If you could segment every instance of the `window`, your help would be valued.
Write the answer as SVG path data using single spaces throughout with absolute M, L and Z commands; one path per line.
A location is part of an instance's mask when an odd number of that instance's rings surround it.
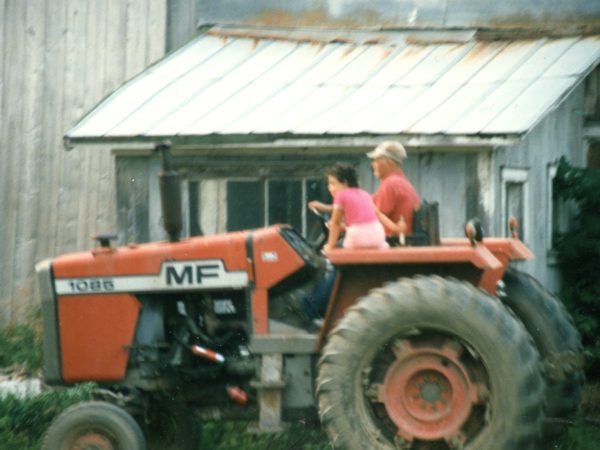
M 227 231 L 237 231 L 247 229 L 259 228 L 265 224 L 264 216 L 265 206 L 265 194 L 264 183 L 260 181 L 229 181 L 227 184 L 227 212 L 226 223 Z
M 600 168 L 600 141 L 593 141 L 589 143 L 587 153 L 587 167 L 592 168 Z
M 548 214 L 547 249 L 551 252 L 555 247 L 555 242 L 557 234 L 565 232 L 567 229 L 567 208 L 565 200 L 558 195 L 554 186 L 554 181 L 556 176 L 557 166 L 555 163 L 548 166 L 547 183 L 547 206 Z
M 529 221 L 528 217 L 529 213 L 528 206 L 529 197 L 528 188 L 528 170 L 524 169 L 508 168 L 502 168 L 501 172 L 502 184 L 502 219 L 504 234 L 510 237 L 510 232 L 508 222 L 511 217 L 517 218 L 518 224 L 518 230 L 519 238 L 525 242 L 529 241 L 528 237 L 529 229 Z
M 325 180 L 305 177 L 289 178 L 284 179 L 270 178 L 207 179 L 200 181 L 191 180 L 187 183 L 189 192 L 185 200 L 188 205 L 188 218 L 185 232 L 190 235 L 207 234 L 258 228 L 277 223 L 289 224 L 306 236 L 317 231 L 319 226 L 318 219 L 308 211 L 306 206 L 309 200 L 320 200 L 324 202 L 331 202 Z
M 307 201 L 316 200 L 331 203 L 324 175 L 324 168 L 342 159 L 358 166 L 360 155 L 335 154 L 320 155 L 302 154 L 285 155 L 274 152 L 268 154 L 252 155 L 225 154 L 219 155 L 190 152 L 173 158 L 174 169 L 179 173 L 181 181 L 182 228 L 181 237 L 216 234 L 236 230 L 259 228 L 276 223 L 288 223 L 310 240 L 316 239 L 321 231 L 319 219 L 307 210 Z M 121 243 L 162 241 L 167 238 L 163 225 L 158 174 L 161 168 L 157 158 L 117 155 L 116 162 L 117 186 L 117 221 Z

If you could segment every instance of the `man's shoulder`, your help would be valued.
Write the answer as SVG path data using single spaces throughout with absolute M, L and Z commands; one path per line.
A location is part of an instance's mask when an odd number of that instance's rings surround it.
M 399 172 L 395 172 L 382 181 L 380 187 L 381 191 L 390 193 L 390 195 L 408 195 L 417 196 L 416 190 L 410 181 L 403 173 Z
M 381 181 L 381 185 L 385 185 L 387 186 L 410 183 L 407 177 L 401 172 L 393 172 L 384 179 Z

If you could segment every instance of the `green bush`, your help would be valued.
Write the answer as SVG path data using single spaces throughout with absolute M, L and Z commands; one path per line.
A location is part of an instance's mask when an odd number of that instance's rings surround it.
M 78 402 L 90 399 L 93 384 L 83 384 L 76 387 L 62 391 L 48 391 L 36 396 L 21 398 L 11 395 L 0 397 L 0 441 L 2 445 L 2 450 L 34 450 L 39 448 L 40 438 L 56 416 L 69 406 Z
M 561 442 L 551 447 L 554 450 L 598 450 L 598 442 L 600 442 L 600 428 L 589 425 L 581 424 L 577 424 L 568 430 L 567 434 L 562 438 Z
M 576 325 L 582 336 L 582 341 L 589 355 L 587 372 L 589 377 L 598 378 L 600 374 L 600 280 L 598 273 L 600 254 L 600 169 L 572 167 L 563 157 L 558 166 L 555 181 L 555 189 L 562 198 L 573 201 L 577 204 L 577 212 L 575 219 L 568 232 L 557 236 L 557 248 L 559 265 L 563 280 L 560 296 L 573 316 Z
M 30 374 L 40 371 L 42 364 L 42 330 L 41 319 L 39 309 L 29 313 L 25 324 L 10 324 L 4 328 L 0 328 L 0 368 L 13 367 L 19 371 Z

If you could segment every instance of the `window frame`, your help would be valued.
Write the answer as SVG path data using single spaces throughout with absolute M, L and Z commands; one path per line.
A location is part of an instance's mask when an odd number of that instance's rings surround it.
M 548 253 L 552 253 L 554 250 L 553 236 L 554 232 L 554 194 L 553 183 L 556 176 L 557 168 L 557 163 L 549 163 L 547 169 L 547 182 L 546 180 L 547 188 L 547 232 L 546 247 Z
M 531 234 L 530 205 L 529 182 L 529 168 L 505 167 L 501 167 L 501 207 L 502 235 L 509 236 L 508 223 L 509 218 L 507 213 L 508 205 L 508 195 L 507 188 L 509 184 L 517 183 L 522 184 L 522 199 L 523 211 L 522 226 L 519 226 L 519 238 L 524 242 L 530 242 Z M 525 235 L 520 231 L 524 229 Z
M 308 192 L 308 183 L 312 181 L 320 179 L 318 174 L 312 175 L 301 174 L 289 176 L 282 176 L 274 174 L 271 176 L 236 176 L 222 177 L 214 176 L 206 177 L 198 175 L 189 174 L 182 182 L 182 186 L 184 194 L 182 195 L 183 211 L 183 225 L 182 236 L 189 237 L 191 221 L 190 218 L 190 197 L 188 191 L 188 187 L 191 183 L 195 183 L 200 191 L 203 181 L 208 179 L 224 183 L 226 191 L 225 194 L 225 200 L 227 203 L 227 184 L 232 181 L 249 182 L 261 182 L 263 185 L 263 198 L 264 208 L 262 216 L 262 227 L 269 226 L 269 183 L 273 181 L 301 181 L 301 225 L 301 229 L 297 230 L 305 237 L 307 233 L 309 224 L 308 209 L 305 207 L 310 199 L 307 198 Z M 224 215 L 221 219 L 223 229 L 217 229 L 216 233 L 222 233 L 231 232 L 227 228 L 227 205 L 222 209 Z M 201 204 L 199 209 L 201 218 L 203 208 Z M 200 199 L 203 195 L 199 192 L 198 196 Z M 200 226 L 202 222 L 200 218 L 199 222 Z
M 187 151 L 183 154 L 177 154 L 173 159 L 174 168 L 180 175 L 182 182 L 182 188 L 192 182 L 197 182 L 199 186 L 203 181 L 212 180 L 223 182 L 225 190 L 218 190 L 221 196 L 217 199 L 226 210 L 227 206 L 226 182 L 230 181 L 279 179 L 280 180 L 303 179 L 302 195 L 305 199 L 310 194 L 306 180 L 326 180 L 325 173 L 325 168 L 334 164 L 339 161 L 343 161 L 353 164 L 358 169 L 362 160 L 363 153 L 348 153 L 344 148 L 340 148 L 335 151 L 320 149 L 308 152 L 241 152 L 230 150 L 218 155 L 204 150 Z M 202 227 L 202 231 L 208 235 L 213 231 L 217 233 L 227 233 L 227 213 L 218 212 L 220 220 L 215 221 L 215 226 L 208 231 Z M 304 204 L 302 210 L 302 216 L 303 232 L 307 232 L 310 224 L 308 217 L 310 213 Z M 189 216 L 186 216 L 181 236 L 188 236 L 190 228 Z M 201 228 L 203 220 L 202 216 L 206 210 L 206 205 L 201 205 L 199 221 Z M 264 224 L 268 223 L 268 208 L 264 210 L 265 217 Z M 182 200 L 182 209 L 189 210 L 189 205 Z M 200 202 L 204 200 L 201 193 Z M 183 211 L 185 216 L 189 211 Z
M 558 199 L 558 206 L 554 201 L 554 181 L 557 172 L 558 162 L 548 163 L 547 172 L 547 233 L 546 246 L 550 264 L 555 264 L 556 250 L 553 238 L 555 233 L 564 233 L 568 231 L 569 221 L 569 202 L 563 199 Z M 554 221 L 555 206 L 559 208 L 556 229 Z

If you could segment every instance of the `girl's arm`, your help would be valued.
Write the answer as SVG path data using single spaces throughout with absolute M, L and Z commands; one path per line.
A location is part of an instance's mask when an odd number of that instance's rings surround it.
M 313 209 L 315 209 L 323 213 L 332 213 L 333 209 L 333 205 L 329 204 L 325 204 L 319 201 L 314 200 L 316 201 L 310 201 L 308 204 L 308 208 Z
M 335 248 L 342 229 L 342 222 L 343 212 L 340 207 L 332 207 L 332 215 L 329 224 L 329 234 L 327 243 L 323 250 L 326 252 Z

